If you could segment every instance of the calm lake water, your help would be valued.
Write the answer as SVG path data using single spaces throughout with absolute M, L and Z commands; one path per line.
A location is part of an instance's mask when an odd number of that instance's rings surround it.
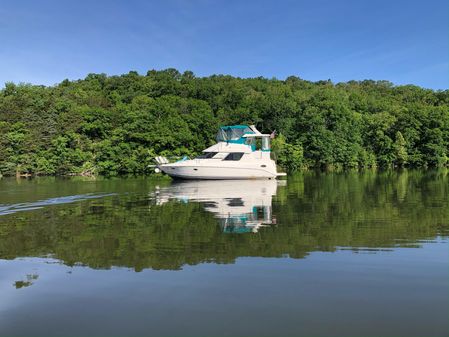
M 203 181 L 175 182 L 145 178 L 120 179 L 40 178 L 30 180 L 0 179 L 0 335 L 91 336 L 117 335 L 122 336 L 164 335 L 197 336 L 449 336 L 449 171 L 431 171 L 320 173 L 310 172 L 297 174 L 284 181 Z

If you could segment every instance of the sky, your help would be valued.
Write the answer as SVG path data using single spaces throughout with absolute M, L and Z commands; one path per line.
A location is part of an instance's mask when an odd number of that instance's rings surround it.
M 434 89 L 449 89 L 449 1 L 445 0 L 332 0 L 253 0 L 167 0 L 163 1 L 105 0 L 40 0 L 36 1 L 0 0 L 0 86 L 9 81 L 53 85 L 67 78 L 72 80 L 86 77 L 87 73 L 105 73 L 109 75 L 119 75 L 133 70 L 143 74 L 152 69 L 176 68 L 181 72 L 191 70 L 198 76 L 225 74 L 242 77 L 263 77 L 283 79 L 291 75 L 312 81 L 330 79 L 334 82 L 369 79 L 390 81 L 397 85 L 412 84 Z

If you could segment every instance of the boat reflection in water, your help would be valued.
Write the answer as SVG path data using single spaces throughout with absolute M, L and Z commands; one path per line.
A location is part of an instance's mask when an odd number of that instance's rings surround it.
M 171 200 L 178 200 L 184 202 L 198 202 L 202 204 L 205 210 L 212 213 L 219 221 L 224 233 L 256 233 L 260 228 L 276 224 L 276 219 L 272 212 L 272 197 L 276 195 L 278 185 L 285 185 L 287 181 L 265 180 L 242 180 L 212 181 L 196 180 L 198 181 L 190 181 L 176 182 L 168 187 L 161 188 L 157 187 L 155 191 L 152 195 L 156 200 L 156 204 L 161 205 Z

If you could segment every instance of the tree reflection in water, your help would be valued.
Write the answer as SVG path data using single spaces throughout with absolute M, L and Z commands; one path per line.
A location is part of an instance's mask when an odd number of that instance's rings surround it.
M 39 209 L 0 216 L 0 258 L 5 259 L 51 255 L 68 265 L 83 264 L 92 268 L 129 267 L 139 271 L 145 268 L 162 269 L 179 269 L 186 264 L 196 264 L 204 262 L 233 263 L 239 256 L 251 256 L 303 258 L 313 251 L 334 251 L 338 249 L 352 249 L 356 251 L 419 246 L 421 241 L 448 235 L 449 222 L 448 189 L 448 170 L 435 171 L 406 171 L 326 173 L 306 172 L 290 176 L 287 183 L 280 187 L 276 181 L 202 182 L 173 183 L 157 188 L 154 184 L 138 186 L 145 180 L 122 179 L 111 182 L 107 190 L 91 190 L 118 194 L 73 203 L 47 206 Z M 33 193 L 49 194 L 68 182 L 52 180 L 47 184 L 43 183 Z

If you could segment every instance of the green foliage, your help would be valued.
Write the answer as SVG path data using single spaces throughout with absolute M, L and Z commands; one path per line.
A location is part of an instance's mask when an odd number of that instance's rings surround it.
M 303 149 L 302 145 L 298 143 L 294 144 L 290 144 L 286 142 L 285 138 L 282 134 L 273 140 L 273 151 L 277 158 L 277 163 L 282 167 L 291 172 L 300 169 L 303 165 Z
M 408 157 L 406 146 L 406 142 L 401 132 L 397 130 L 396 135 L 395 148 L 395 152 L 396 162 L 397 166 L 403 166 L 407 163 Z
M 200 78 L 189 71 L 182 74 L 174 68 L 161 71 L 150 70 L 144 77 L 133 71 L 121 76 L 107 76 L 103 74 L 90 74 L 83 80 L 73 81 L 65 80 L 54 87 L 7 83 L 0 93 L 0 175 L 28 174 L 121 175 L 150 173 L 148 165 L 154 155 L 179 156 L 192 156 L 213 143 L 215 133 L 219 125 L 239 123 L 255 124 L 262 132 L 270 132 L 275 129 L 284 137 L 275 141 L 278 163 L 289 171 L 303 167 L 343 168 L 405 166 L 444 166 L 448 164 L 449 148 L 449 91 L 435 91 L 412 86 L 395 86 L 386 81 L 353 81 L 335 84 L 329 81 L 310 82 L 291 76 L 284 81 L 275 79 L 253 78 L 244 79 L 220 75 Z

